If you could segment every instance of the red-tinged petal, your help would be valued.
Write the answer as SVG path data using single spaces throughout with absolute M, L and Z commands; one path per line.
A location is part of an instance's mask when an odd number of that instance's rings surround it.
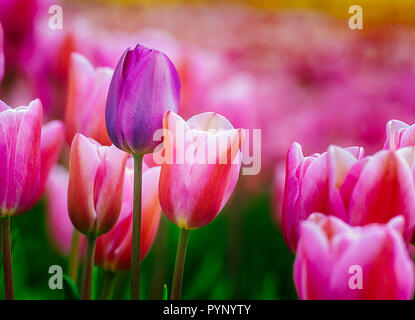
M 201 227 L 213 220 L 224 206 L 235 186 L 238 177 L 241 160 L 240 149 L 244 135 L 244 131 L 240 129 L 220 130 L 224 125 L 226 129 L 230 124 L 222 117 L 212 113 L 203 114 L 193 118 L 189 124 L 172 112 L 167 112 L 164 117 L 164 129 L 170 133 L 164 140 L 165 146 L 164 151 L 167 159 L 174 159 L 164 162 L 161 170 L 159 192 L 161 206 L 167 217 L 181 228 L 191 229 Z M 202 131 L 207 128 L 211 131 Z
M 142 201 L 143 207 L 142 218 L 141 249 L 141 259 L 142 261 L 149 251 L 154 241 L 158 228 L 161 215 L 161 209 L 159 201 L 158 192 L 158 185 L 161 167 L 153 167 L 146 171 L 143 175 L 143 186 L 145 191 L 142 195 Z
M 340 190 L 351 168 L 357 161 L 357 157 L 359 157 L 361 152 L 361 148 L 353 149 L 351 148 L 347 150 L 336 146 L 330 146 L 327 154 L 328 168 L 328 181 L 329 187 L 328 189 L 329 213 L 334 215 L 344 220 L 346 219 L 346 209 Z
M 231 157 L 232 150 L 240 150 L 243 137 L 243 131 L 237 130 L 230 130 L 220 134 L 216 135 L 216 141 L 230 137 L 230 142 L 226 151 L 228 160 L 226 164 L 194 164 L 186 179 L 186 187 L 189 197 L 186 201 L 187 206 L 184 208 L 188 214 L 187 228 L 191 229 L 203 226 L 211 222 L 219 213 L 223 208 L 233 191 L 239 176 L 241 157 L 239 151 L 236 156 L 236 163 L 234 163 L 234 158 Z
M 89 233 L 95 227 L 96 214 L 94 204 L 94 188 L 96 173 L 100 165 L 100 158 L 97 149 L 98 147 L 96 143 L 80 134 L 76 134 L 72 142 L 70 156 L 70 174 L 68 192 L 68 211 L 72 222 L 76 229 L 83 233 Z
M 108 232 L 115 224 L 118 218 L 121 207 L 123 183 L 124 177 L 125 166 L 128 154 L 118 149 L 114 146 L 109 147 L 101 147 L 99 151 L 100 153 L 101 162 L 95 177 L 94 194 L 95 209 L 97 216 L 96 227 L 100 234 Z
M 97 264 L 106 270 L 117 271 L 129 270 L 131 261 L 131 247 L 132 227 L 133 205 L 132 199 L 133 189 L 133 170 L 127 168 L 125 172 L 123 195 L 123 202 L 120 216 L 115 226 L 107 233 L 99 237 L 97 241 L 96 255 L 95 260 Z M 158 226 L 161 214 L 161 209 L 158 200 L 158 183 L 160 171 L 160 167 L 154 167 L 143 172 L 142 217 L 141 250 L 141 259 L 144 259 L 150 248 L 154 240 Z
M 413 179 L 408 179 L 408 176 L 412 176 L 409 166 L 405 160 L 394 151 L 381 151 L 372 158 L 368 162 L 363 169 L 357 182 L 351 197 L 349 209 L 349 220 L 352 225 L 363 225 L 376 222 L 384 223 L 388 222 L 391 218 L 397 215 L 404 215 L 406 222 L 406 227 L 405 238 L 408 239 L 411 237 L 415 222 L 415 189 Z
M 52 168 L 55 164 L 58 159 L 59 154 L 64 138 L 64 126 L 62 122 L 58 120 L 56 120 L 48 123 L 42 127 L 41 138 L 41 155 L 40 174 L 40 178 L 39 185 L 37 189 L 36 194 L 31 204 L 31 206 L 35 204 L 39 199 L 42 195 L 45 189 L 47 180 L 50 172 Z
M 370 159 L 370 157 L 367 157 L 357 161 L 350 169 L 339 191 L 340 191 L 341 197 L 343 200 L 344 205 L 347 210 L 347 216 L 345 221 L 349 221 L 348 210 L 349 205 L 351 196 L 355 186 L 358 180 L 363 169 L 367 163 Z

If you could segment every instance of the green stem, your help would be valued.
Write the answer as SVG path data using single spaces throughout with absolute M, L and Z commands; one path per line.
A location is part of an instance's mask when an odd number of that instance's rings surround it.
M 134 155 L 134 186 L 133 209 L 133 218 L 132 241 L 131 264 L 131 300 L 140 300 L 140 279 L 141 257 L 141 205 L 142 183 L 142 167 L 143 155 Z
M 68 274 L 69 276 L 75 284 L 77 283 L 79 266 L 79 257 L 80 245 L 81 235 L 78 231 L 74 229 L 72 237 L 70 253 L 68 270 Z
M 115 285 L 116 273 L 111 271 L 105 271 L 104 276 L 103 285 L 101 293 L 101 300 L 110 300 L 112 297 L 113 290 Z
M 88 237 L 87 238 L 86 253 L 84 265 L 82 284 L 81 297 L 82 300 L 91 300 L 91 293 L 93 273 L 94 260 L 95 254 L 96 238 Z
M 13 280 L 12 271 L 11 243 L 10 236 L 10 217 L 5 217 L 1 219 L 2 229 L 2 239 L 3 259 L 4 281 L 5 292 L 5 296 L 6 300 L 13 300 L 14 298 Z
M 173 280 L 172 286 L 171 299 L 174 300 L 179 300 L 181 296 L 181 292 L 183 275 L 185 259 L 187 243 L 188 241 L 189 230 L 185 229 L 181 229 L 180 232 L 177 251 L 175 265 Z

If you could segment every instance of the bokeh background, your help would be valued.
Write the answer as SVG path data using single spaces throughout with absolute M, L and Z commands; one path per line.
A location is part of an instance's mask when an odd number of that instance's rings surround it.
M 225 116 L 237 127 L 262 130 L 261 174 L 254 176 L 241 176 L 232 198 L 217 219 L 207 226 L 190 233 L 183 288 L 183 299 L 297 299 L 292 277 L 293 254 L 286 247 L 278 225 L 284 177 L 284 158 L 289 145 L 294 141 L 301 143 L 305 154 L 323 152 L 331 143 L 343 146 L 362 145 L 369 155 L 383 147 L 386 122 L 392 118 L 411 123 L 415 121 L 415 2 L 411 0 L 360 0 L 202 1 L 152 1 L 148 0 L 102 1 L 78 1 L 38 0 L 22 6 L 12 15 L 0 12 L 0 21 L 4 26 L 6 72 L 0 88 L 0 98 L 10 105 L 25 105 L 35 97 L 40 97 L 44 106 L 46 120 L 63 119 L 66 101 L 67 71 L 71 52 L 81 52 L 96 66 L 114 67 L 125 48 L 139 43 L 164 51 L 178 68 L 182 84 L 180 114 L 185 118 L 206 111 L 215 111 Z M 49 266 L 58 264 L 67 270 L 67 257 L 58 232 L 51 227 L 49 214 L 50 202 L 43 200 L 30 213 L 13 219 L 12 245 L 16 299 L 54 299 L 71 298 L 71 291 L 67 283 L 64 290 L 49 290 Z M 171 285 L 179 229 L 163 217 L 154 245 L 143 264 L 143 299 L 161 299 L 163 284 Z M 48 26 L 48 8 L 55 3 L 63 8 L 63 30 L 51 30 Z M 348 28 L 349 7 L 356 4 L 363 7 L 363 30 L 352 30 Z M 114 298 L 129 298 L 129 274 L 124 273 L 119 276 Z M 96 289 L 98 293 L 103 272 L 96 267 Z M 67 145 L 60 160 L 63 167 L 68 150 Z

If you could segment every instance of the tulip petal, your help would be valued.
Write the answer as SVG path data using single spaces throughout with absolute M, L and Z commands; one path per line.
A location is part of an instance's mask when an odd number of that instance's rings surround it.
M 357 182 L 351 197 L 349 209 L 349 220 L 352 225 L 363 225 L 376 222 L 383 223 L 387 222 L 393 217 L 401 214 L 405 216 L 406 224 L 405 238 L 410 238 L 414 227 L 415 219 L 415 189 L 413 179 L 408 179 L 408 176 L 412 176 L 411 170 L 405 160 L 394 151 L 381 151 L 376 154 L 364 167 Z
M 1 105 L 0 122 L 0 210 L 2 215 L 20 213 L 22 208 L 27 208 L 32 201 L 39 183 L 40 163 L 40 144 L 42 113 L 42 106 L 39 100 L 35 100 L 30 103 L 28 107 L 19 107 L 15 109 L 8 108 L 3 102 Z

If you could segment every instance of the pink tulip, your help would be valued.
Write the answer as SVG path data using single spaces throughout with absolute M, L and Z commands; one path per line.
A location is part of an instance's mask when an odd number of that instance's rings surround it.
M 186 122 L 178 114 L 167 111 L 163 119 L 163 127 L 167 133 L 164 142 L 164 151 L 165 161 L 162 165 L 159 188 L 160 204 L 167 218 L 182 228 L 187 229 L 199 228 L 211 222 L 220 212 L 228 200 L 237 182 L 241 163 L 240 147 L 245 134 L 242 129 L 234 129 L 230 123 L 223 117 L 214 113 L 205 113 L 194 116 Z
M 127 159 L 127 154 L 119 150 L 114 146 L 102 146 L 97 142 L 78 133 L 75 136 L 71 146 L 70 159 L 70 172 L 68 192 L 68 209 L 70 218 L 75 228 L 82 233 L 91 237 L 96 237 L 109 231 L 114 225 L 119 217 L 121 206 L 125 164 Z
M 415 125 L 410 126 L 402 121 L 396 120 L 390 120 L 386 126 L 386 134 L 387 136 L 384 148 L 394 150 L 409 146 L 415 146 Z
M 329 147 L 328 151 L 322 154 L 315 154 L 304 158 L 301 147 L 298 143 L 293 143 L 287 154 L 285 186 L 281 219 L 281 225 L 285 241 L 291 250 L 295 251 L 299 230 L 299 223 L 306 218 L 313 212 L 319 212 L 335 215 L 346 220 L 346 208 L 342 195 L 345 191 L 346 187 L 350 185 L 351 180 L 346 178 L 351 168 L 358 163 L 363 156 L 363 149 L 358 147 L 344 148 L 333 146 Z M 345 185 L 342 190 L 343 183 Z
M 123 194 L 123 199 L 120 216 L 114 228 L 106 234 L 99 237 L 97 241 L 95 257 L 95 261 L 97 265 L 106 270 L 115 271 L 121 271 L 130 269 L 131 261 L 132 228 L 133 210 L 133 190 L 134 184 L 133 159 L 129 157 L 125 172 Z M 149 168 L 144 163 L 143 170 L 142 181 L 143 185 L 142 204 L 141 252 L 141 259 L 142 261 L 150 249 L 155 238 L 158 227 L 161 214 L 161 210 L 158 198 L 158 184 L 160 172 L 160 166 Z
M 411 239 L 415 226 L 415 189 L 413 175 L 405 153 L 412 150 L 414 148 L 407 148 L 397 151 L 380 151 L 367 160 L 359 175 L 351 193 L 348 208 L 348 216 L 346 221 L 352 225 L 363 225 L 371 223 L 385 223 L 398 214 L 405 216 L 405 224 L 404 237 L 407 241 Z
M 294 281 L 300 299 L 308 300 L 323 299 L 354 299 L 358 300 L 377 299 L 411 299 L 414 291 L 414 267 L 400 233 L 404 228 L 404 218 L 400 216 L 395 217 L 386 224 L 373 224 L 362 227 L 350 227 L 338 218 L 317 213 L 312 215 L 301 224 L 301 236 L 299 240 L 297 254 L 294 264 Z
M 69 255 L 74 228 L 69 217 L 68 210 L 68 205 L 67 201 L 68 197 L 68 192 L 69 172 L 61 166 L 55 166 L 52 170 L 47 183 L 46 192 L 47 218 L 47 229 L 52 241 L 54 247 L 64 254 Z
M 41 154 L 41 137 L 42 107 L 39 100 L 33 100 L 27 107 L 23 106 L 13 109 L 7 106 L 4 102 L 0 101 L 0 217 L 11 216 L 21 212 L 30 206 L 36 194 L 40 178 Z
M 17 139 L 14 141 L 10 141 L 10 145 L 5 148 L 7 155 L 3 159 L 8 157 L 12 157 L 11 153 L 13 144 L 23 149 L 20 153 L 15 153 L 14 160 L 9 158 L 9 168 L 17 170 L 17 168 L 10 165 L 15 161 L 18 161 L 20 166 L 26 161 L 26 165 L 30 166 L 30 170 L 25 174 L 28 176 L 17 179 L 26 179 L 29 184 L 26 190 L 21 189 L 22 195 L 15 195 L 15 197 L 25 197 L 20 200 L 12 201 L 16 207 L 10 211 L 12 215 L 22 214 L 27 211 L 36 204 L 44 192 L 47 179 L 50 171 L 56 162 L 62 145 L 64 133 L 64 128 L 61 121 L 53 121 L 48 123 L 41 128 L 40 141 L 39 146 L 35 141 L 33 145 L 27 146 L 34 141 L 29 139 L 37 139 L 30 135 L 36 134 L 37 123 L 34 129 L 34 121 L 41 121 L 42 115 L 42 108 L 39 100 L 35 100 L 30 103 L 29 107 L 20 107 L 15 109 L 11 109 L 4 104 L 0 108 L 5 108 L 1 115 L 5 116 L 3 129 L 9 130 L 8 135 L 8 139 Z M 24 113 L 28 113 L 30 108 L 35 108 L 35 111 L 30 111 L 33 115 L 28 115 L 24 116 Z M 19 130 L 24 129 L 25 136 L 19 131 L 15 133 L 11 131 L 17 129 Z M 33 161 L 38 161 L 38 155 L 40 152 L 40 160 L 36 165 Z M 27 160 L 17 160 L 18 157 L 26 157 Z M 14 174 L 21 174 L 24 172 L 15 172 Z M 27 199 L 22 193 L 26 193 Z M 18 189 L 22 187 L 15 185 Z M 26 131 L 33 130 L 33 132 L 26 132 Z M 10 195 L 14 192 L 10 190 Z M 17 137 L 12 138 L 13 134 Z M 12 179 L 11 175 L 8 179 Z M 28 154 L 22 154 L 28 152 Z
M 70 144 L 75 134 L 79 132 L 94 139 L 104 145 L 110 145 L 111 141 L 108 135 L 105 123 L 105 114 L 106 98 L 113 72 L 111 68 L 101 67 L 95 69 L 85 57 L 77 53 L 72 53 L 69 71 L 67 104 L 65 121 L 67 129 L 67 140 Z

